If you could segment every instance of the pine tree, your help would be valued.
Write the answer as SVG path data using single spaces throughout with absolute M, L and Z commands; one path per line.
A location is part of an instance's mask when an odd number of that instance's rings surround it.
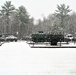
M 1 13 L 2 11 L 4 18 L 5 16 L 6 22 L 6 33 L 9 33 L 9 18 L 10 20 L 9 16 L 10 18 L 10 13 L 12 13 L 15 9 L 15 8 L 11 3 L 11 1 L 6 1 L 2 7 Z
M 70 15 L 68 13 L 72 11 L 70 10 L 68 4 L 67 6 L 64 4 L 60 4 L 62 5 L 57 5 L 57 9 L 56 12 L 57 16 L 61 21 L 60 25 L 63 29 L 65 27 L 64 23 L 64 19 Z

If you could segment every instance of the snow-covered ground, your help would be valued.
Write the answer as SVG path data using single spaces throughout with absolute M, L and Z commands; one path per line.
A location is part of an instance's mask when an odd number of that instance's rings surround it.
M 76 75 L 76 48 L 30 48 L 28 44 L 27 45 L 26 41 L 20 41 L 16 42 L 11 42 L 5 43 L 1 46 L 0 47 L 0 75 Z

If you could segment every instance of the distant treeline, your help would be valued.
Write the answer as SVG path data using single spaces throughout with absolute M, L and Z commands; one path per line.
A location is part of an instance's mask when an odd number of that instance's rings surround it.
M 30 18 L 30 16 L 25 7 L 23 6 L 19 6 L 21 7 L 17 8 L 13 5 L 12 5 L 11 1 L 7 1 L 1 6 L 0 13 L 0 33 L 8 33 L 16 35 L 18 38 L 22 38 L 28 36 L 33 33 L 35 33 L 39 31 L 44 31 L 46 33 L 50 32 L 51 33 L 61 33 L 59 32 L 66 33 L 70 33 L 74 35 L 76 34 L 76 14 L 74 11 L 72 14 L 68 14 L 73 10 L 70 10 L 69 6 L 64 5 L 66 4 L 57 5 L 57 11 L 56 9 L 55 13 L 51 14 L 47 17 L 46 16 L 46 19 L 44 15 L 43 20 L 39 19 L 35 25 L 34 22 L 34 18 Z

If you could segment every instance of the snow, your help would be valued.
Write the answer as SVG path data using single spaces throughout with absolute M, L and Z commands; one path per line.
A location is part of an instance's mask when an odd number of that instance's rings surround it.
M 30 48 L 30 46 L 25 42 L 27 41 L 20 41 L 16 42 L 8 42 L 4 43 L 1 47 L 0 45 L 0 75 L 75 75 L 76 73 L 76 49 L 74 48 Z

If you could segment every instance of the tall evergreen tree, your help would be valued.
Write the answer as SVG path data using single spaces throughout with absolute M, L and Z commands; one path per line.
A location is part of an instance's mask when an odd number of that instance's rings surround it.
M 9 33 L 9 23 L 10 15 L 15 9 L 15 8 L 11 3 L 11 1 L 6 1 L 2 7 L 1 13 L 2 11 L 4 18 L 5 16 L 6 22 L 6 33 Z
M 20 6 L 18 10 L 17 8 L 18 17 L 19 21 L 19 36 L 22 37 L 27 34 L 28 25 L 27 27 L 27 25 L 29 21 L 29 16 L 24 6 Z
M 61 25 L 62 28 L 66 27 L 64 25 L 64 19 L 69 15 L 67 14 L 71 11 L 68 5 L 67 6 L 64 4 L 60 4 L 62 5 L 57 5 L 57 9 L 56 12 L 57 16 L 61 21 L 60 25 Z

